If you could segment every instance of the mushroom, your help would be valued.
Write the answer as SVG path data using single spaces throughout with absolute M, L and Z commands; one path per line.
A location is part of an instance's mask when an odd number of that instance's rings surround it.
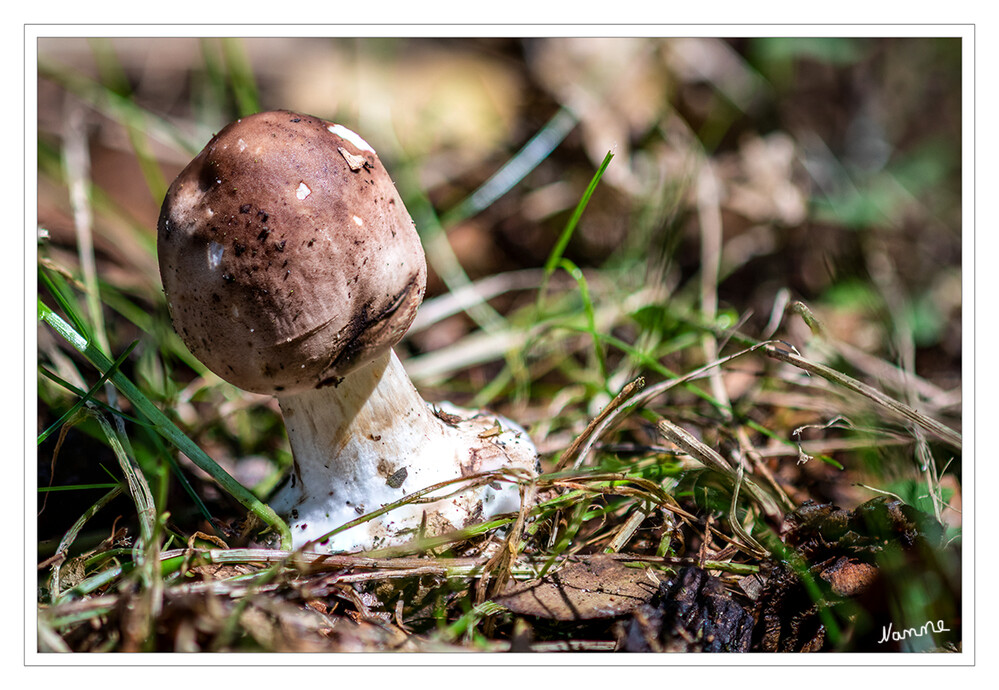
M 420 397 L 392 348 L 407 331 L 425 292 L 426 262 L 415 226 L 372 146 L 344 126 L 288 111 L 273 111 L 242 118 L 222 129 L 170 185 L 158 221 L 159 267 L 174 327 L 196 357 L 218 376 L 247 391 L 273 395 L 279 400 L 294 458 L 293 471 L 271 502 L 276 511 L 289 519 L 294 545 L 325 552 L 367 549 L 409 541 L 415 533 L 437 534 L 520 508 L 520 491 L 515 481 L 453 480 L 504 469 L 530 477 L 537 471 L 537 453 L 525 430 L 504 417 L 442 405 L 433 408 Z M 422 489 L 450 480 L 448 485 L 327 538 L 334 529 Z

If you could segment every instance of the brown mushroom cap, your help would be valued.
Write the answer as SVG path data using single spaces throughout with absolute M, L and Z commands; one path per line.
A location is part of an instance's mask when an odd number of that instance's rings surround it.
M 375 153 L 360 137 L 339 125 L 287 111 L 274 111 L 243 118 L 223 128 L 179 175 L 167 192 L 158 221 L 158 250 L 160 271 L 174 326 L 193 353 L 214 373 L 245 390 L 271 394 L 324 386 L 393 346 L 410 326 L 425 291 L 426 262 L 417 232 L 390 178 Z

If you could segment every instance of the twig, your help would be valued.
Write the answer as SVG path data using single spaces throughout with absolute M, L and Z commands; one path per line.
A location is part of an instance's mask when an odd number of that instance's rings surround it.
M 760 453 L 752 444 L 745 427 L 740 425 L 736 433 L 743 454 L 749 457 L 753 464 L 755 471 L 762 475 L 767 481 L 773 489 L 779 499 L 786 509 L 794 509 L 794 503 L 780 485 L 764 462 Z
M 738 479 L 737 473 L 721 455 L 680 427 L 665 419 L 660 419 L 657 426 L 663 436 L 706 466 L 722 473 L 734 480 Z M 744 479 L 745 488 L 761 506 L 768 515 L 775 518 L 780 516 L 781 512 L 775 501 L 750 479 Z
M 763 351 L 770 357 L 790 364 L 868 398 L 897 416 L 916 424 L 957 450 L 961 450 L 962 444 L 961 434 L 933 419 L 891 398 L 872 387 L 848 376 L 823 365 L 809 361 L 794 352 L 768 343 Z
M 615 553 L 620 551 L 628 542 L 637 530 L 641 524 L 653 511 L 653 506 L 649 503 L 643 501 L 643 504 L 631 512 L 625 522 L 616 532 L 604 550 L 605 553 Z
M 555 468 L 556 473 L 561 470 L 573 459 L 573 469 L 578 469 L 589 450 L 606 427 L 605 423 L 623 404 L 632 394 L 644 387 L 645 379 L 640 377 L 625 385 L 622 389 L 601 411 L 587 426 L 584 430 L 572 443 L 562 455 Z M 580 447 L 585 447 L 585 452 L 580 452 Z
M 707 322 L 714 322 L 717 314 L 717 289 L 723 232 L 719 196 L 718 184 L 709 160 L 704 160 L 701 165 L 696 185 L 697 203 L 697 211 L 701 233 L 701 278 L 700 282 L 702 318 Z M 708 378 L 713 397 L 721 403 L 717 408 L 724 419 L 729 421 L 732 417 L 728 393 L 725 388 L 721 369 L 715 367 Z M 706 329 L 702 335 L 702 345 L 706 360 L 713 361 L 717 359 L 719 350 L 716 338 L 712 331 Z

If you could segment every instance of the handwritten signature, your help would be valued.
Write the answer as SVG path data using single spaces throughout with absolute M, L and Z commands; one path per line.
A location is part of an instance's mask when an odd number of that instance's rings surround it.
M 921 627 L 910 627 L 897 631 L 893 630 L 891 623 L 882 627 L 882 636 L 878 643 L 881 644 L 889 640 L 897 642 L 904 640 L 911 637 L 922 637 L 928 634 L 939 634 L 943 632 L 949 632 L 949 628 L 945 627 L 943 620 L 925 622 Z

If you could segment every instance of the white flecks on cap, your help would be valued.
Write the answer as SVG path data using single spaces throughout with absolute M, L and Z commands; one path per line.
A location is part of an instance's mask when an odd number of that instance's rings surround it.
M 300 182 L 300 184 L 296 192 L 296 196 L 299 200 L 303 200 L 311 194 L 311 190 L 304 182 Z
M 364 227 L 364 220 L 356 215 L 353 215 L 352 219 L 355 224 L 360 227 Z
M 242 152 L 247 148 L 247 145 L 245 141 L 241 138 L 239 138 L 237 144 L 238 142 L 239 147 L 239 151 Z
M 218 243 L 213 241 L 209 243 L 208 250 L 208 260 L 209 266 L 213 271 L 219 267 L 224 251 L 224 247 Z
M 372 153 L 376 153 L 374 149 L 362 138 L 357 134 L 351 130 L 339 124 L 335 124 L 328 127 L 328 131 L 340 137 L 345 140 L 350 142 L 359 149 L 366 150 Z

